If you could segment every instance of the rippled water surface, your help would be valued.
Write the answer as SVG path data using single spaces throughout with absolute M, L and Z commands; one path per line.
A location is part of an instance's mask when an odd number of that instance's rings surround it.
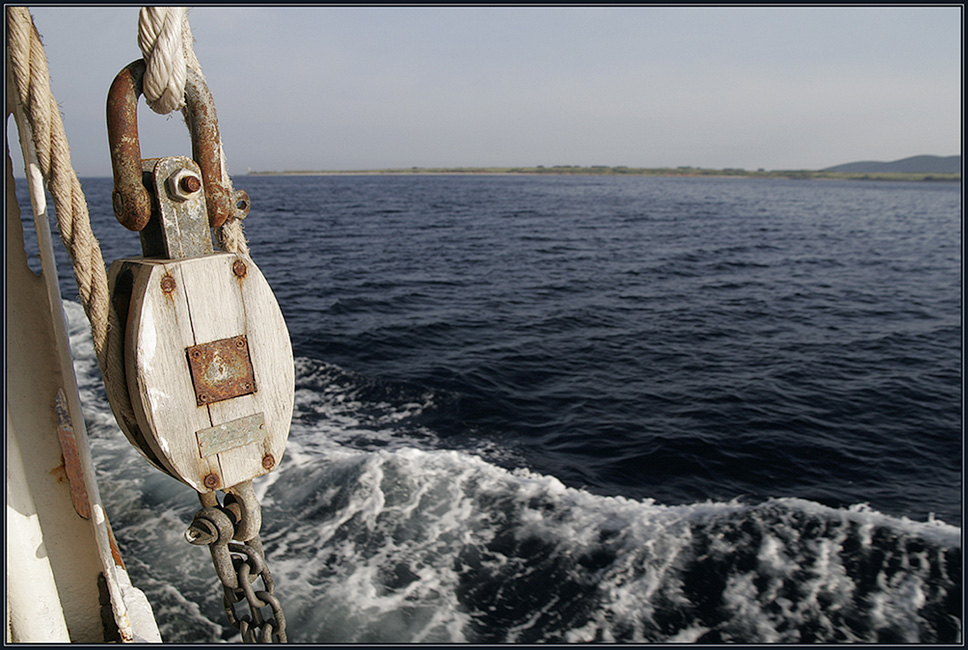
M 247 226 L 253 258 L 273 287 L 288 323 L 297 360 L 296 409 L 287 455 L 277 471 L 256 485 L 266 504 L 263 537 L 295 642 L 787 641 L 953 641 L 961 638 L 961 189 L 944 183 L 815 182 L 721 178 L 437 176 L 237 177 L 253 203 Z M 77 364 L 108 509 L 133 576 L 155 605 L 166 641 L 228 640 L 208 554 L 180 540 L 198 502 L 189 490 L 144 465 L 110 420 L 80 309 L 69 304 Z M 106 260 L 139 254 L 138 238 L 117 225 L 109 211 L 110 179 L 83 180 Z M 62 271 L 65 297 L 77 296 L 67 269 Z

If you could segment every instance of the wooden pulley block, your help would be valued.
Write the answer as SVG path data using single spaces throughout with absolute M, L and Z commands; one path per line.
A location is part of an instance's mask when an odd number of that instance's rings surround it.
M 124 324 L 125 371 L 136 424 L 126 434 L 149 460 L 201 493 L 229 488 L 272 471 L 282 460 L 289 432 L 294 401 L 294 365 L 289 334 L 280 309 L 264 276 L 249 257 L 213 251 L 201 175 L 194 161 L 180 156 L 144 161 L 151 170 L 157 211 L 141 235 L 145 257 L 114 261 L 109 272 L 109 287 Z

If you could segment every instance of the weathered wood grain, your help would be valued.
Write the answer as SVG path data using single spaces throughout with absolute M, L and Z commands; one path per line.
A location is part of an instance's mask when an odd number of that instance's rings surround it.
M 141 259 L 125 260 L 134 272 L 126 335 L 128 380 L 137 419 L 152 450 L 173 474 L 202 493 L 229 487 L 272 471 L 283 457 L 290 426 L 294 394 L 294 368 L 288 330 L 268 283 L 251 259 L 225 253 L 178 261 Z M 249 357 L 255 377 L 256 392 L 198 406 L 185 348 L 245 334 L 247 338 Z M 217 453 L 208 453 L 199 442 L 197 433 L 259 414 L 263 414 L 265 431 L 261 438 L 252 432 L 237 436 L 238 446 L 232 446 L 232 437 L 223 440 Z

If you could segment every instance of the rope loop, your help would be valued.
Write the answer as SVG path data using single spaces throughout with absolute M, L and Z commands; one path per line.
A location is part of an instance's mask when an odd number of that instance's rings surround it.
M 189 69 L 195 72 L 200 79 L 204 80 L 200 64 L 193 50 L 193 38 L 188 18 L 188 10 L 184 7 L 170 7 L 146 6 L 139 11 L 139 47 L 146 62 L 146 71 L 143 82 L 143 93 L 149 106 L 157 113 L 168 114 L 176 110 L 181 110 L 191 130 L 190 118 L 187 113 L 185 95 Z M 226 219 L 215 231 L 216 239 L 221 250 L 247 256 L 249 249 L 243 231 L 242 221 L 248 209 Z M 235 193 L 228 173 L 222 142 L 218 141 L 222 183 L 232 197 Z
M 138 44 L 147 66 L 143 81 L 143 92 L 149 107 L 157 113 L 164 115 L 183 108 L 185 104 L 185 89 L 187 70 L 185 51 L 191 48 L 190 32 L 186 43 L 184 27 L 187 23 L 187 9 L 183 7 L 169 7 L 147 6 L 140 10 L 138 28 Z

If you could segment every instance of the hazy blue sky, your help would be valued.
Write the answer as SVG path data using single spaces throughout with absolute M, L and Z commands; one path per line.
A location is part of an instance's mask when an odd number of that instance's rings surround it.
M 231 171 L 451 166 L 590 165 L 740 167 L 751 169 L 814 169 L 857 160 L 892 160 L 919 154 L 955 155 L 961 144 L 962 7 L 380 7 L 208 7 L 190 9 L 196 51 L 214 96 Z M 137 44 L 138 7 L 37 7 L 31 9 L 47 50 L 54 94 L 61 105 L 75 166 L 80 176 L 111 175 L 103 106 L 114 74 L 140 55 Z M 143 105 L 139 112 L 144 157 L 189 154 L 188 134 L 179 117 L 157 116 Z

